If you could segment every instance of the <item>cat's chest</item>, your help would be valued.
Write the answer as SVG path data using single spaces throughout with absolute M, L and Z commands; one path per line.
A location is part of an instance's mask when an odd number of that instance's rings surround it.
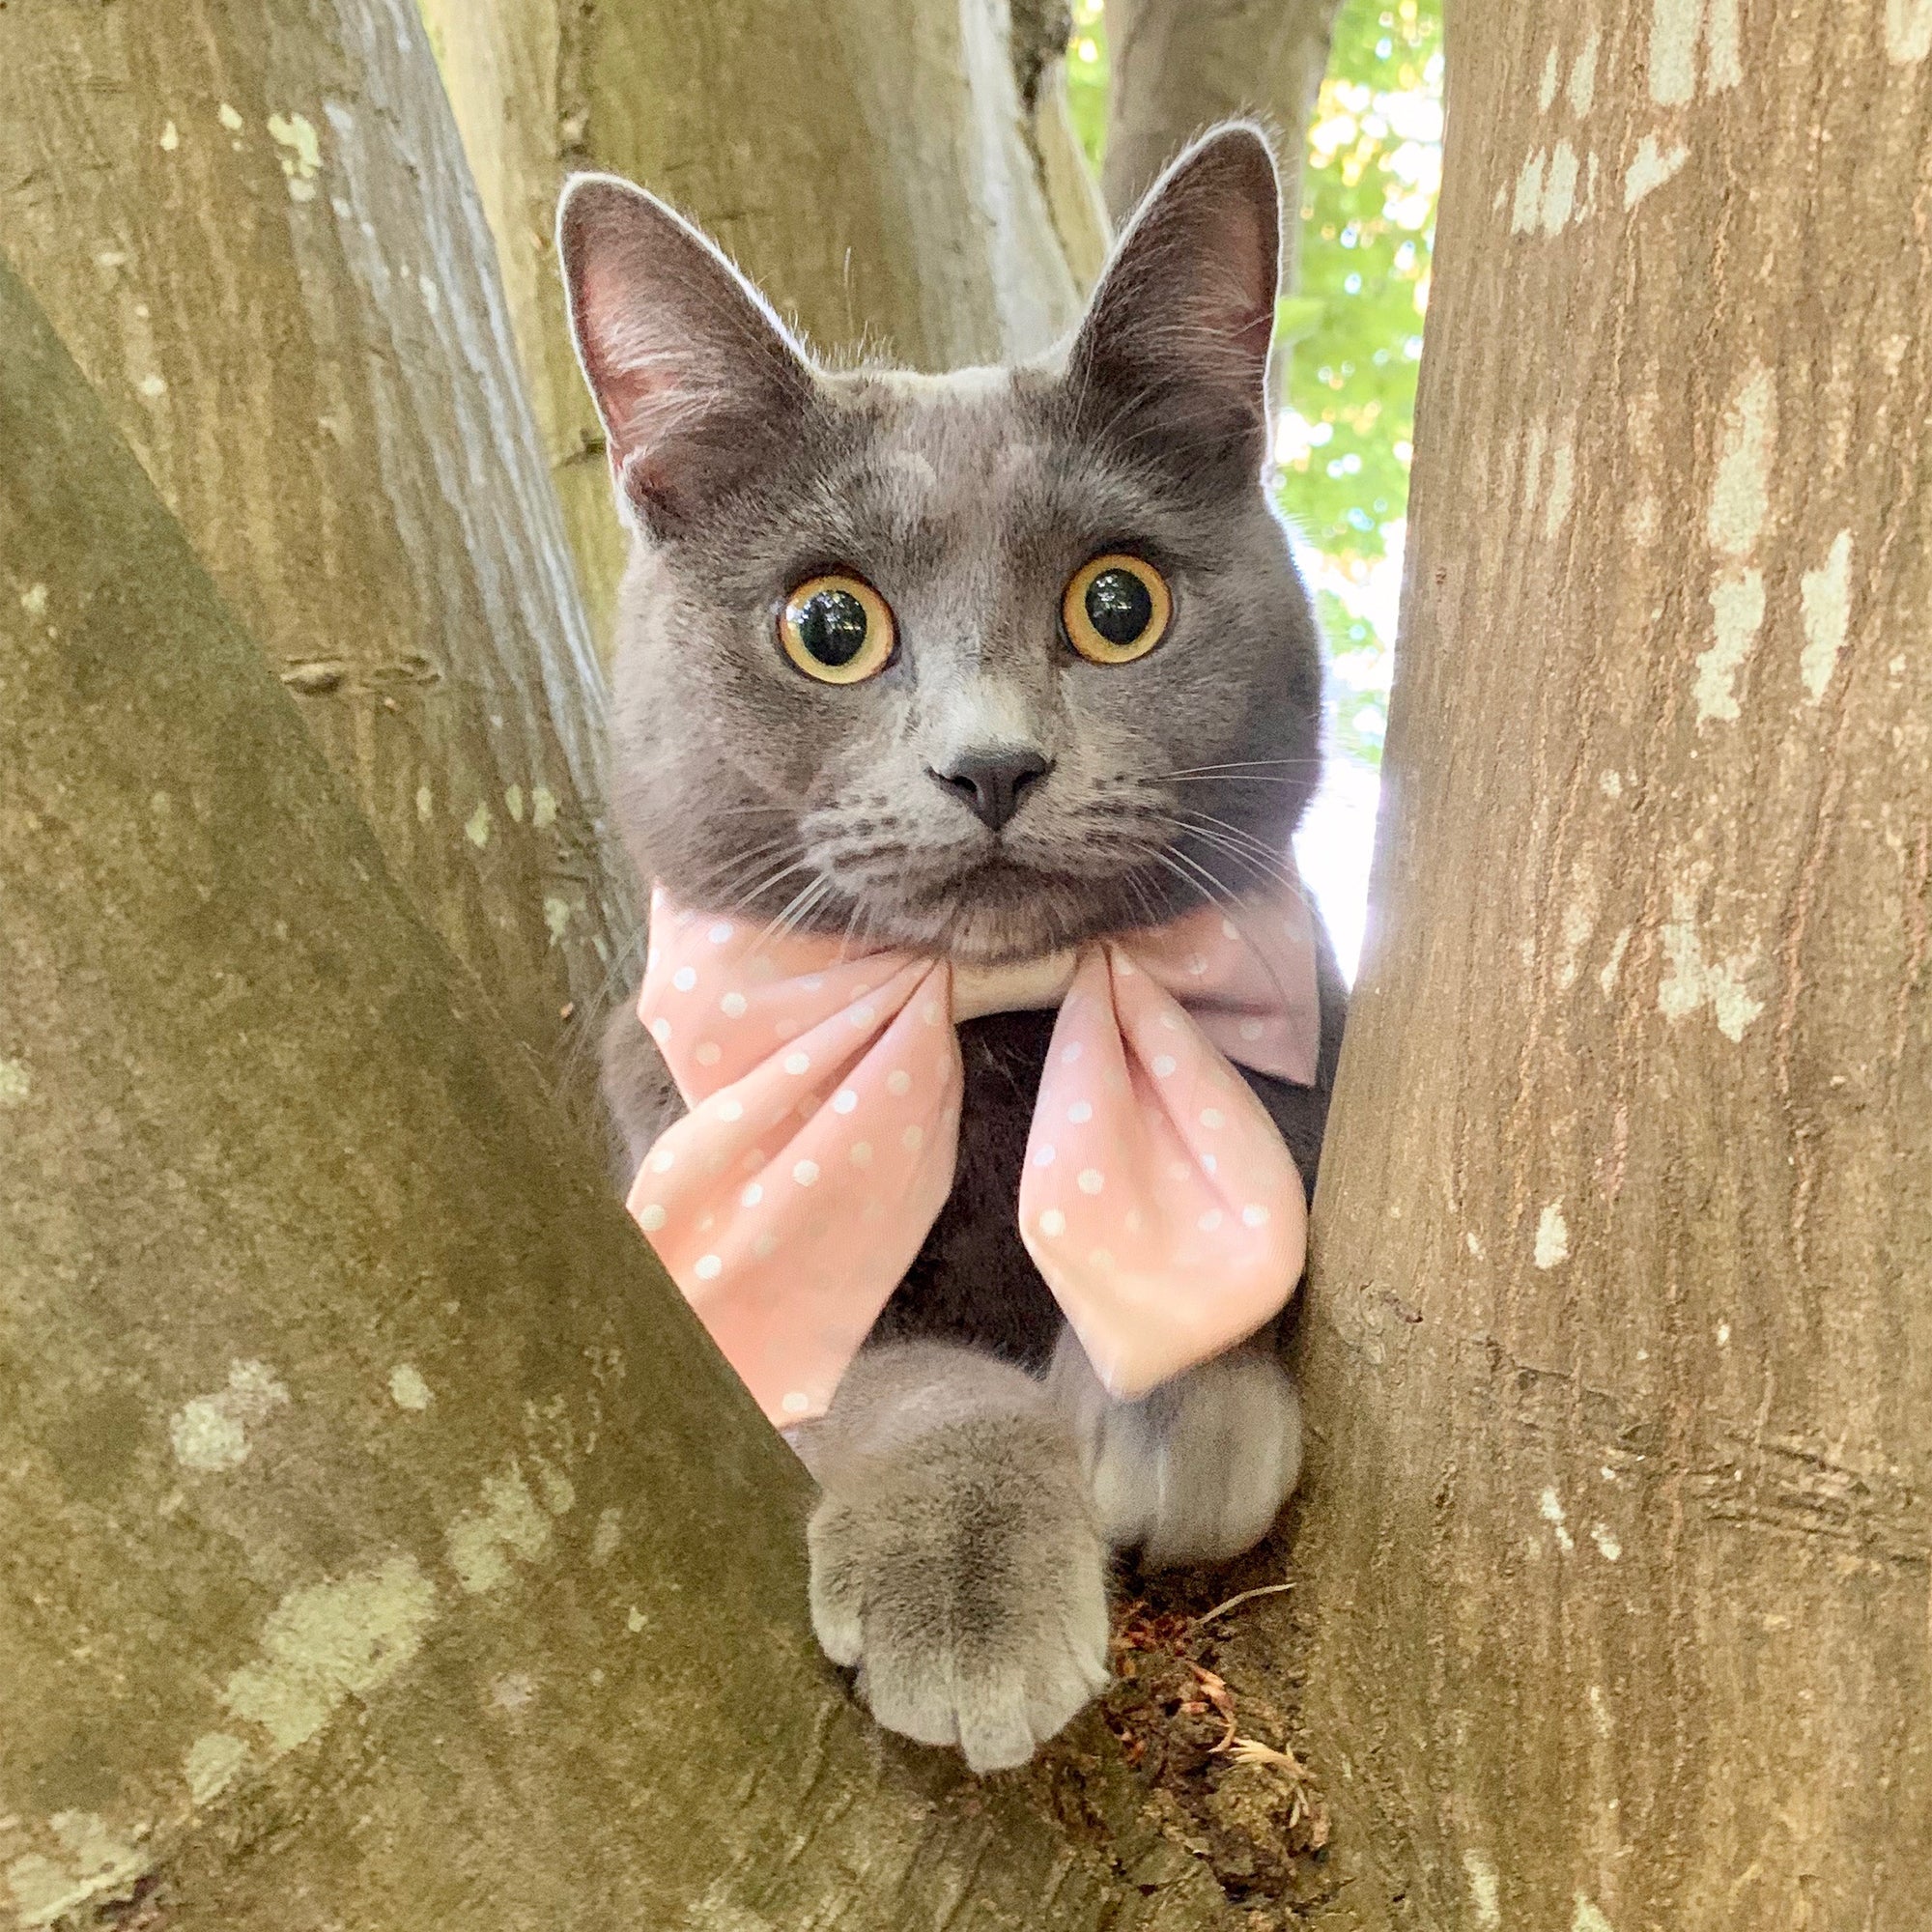
M 1042 1368 L 1051 1355 L 1063 1318 L 1019 1236 L 1016 1206 L 1034 1106 L 1057 1016 L 1048 1010 L 992 1014 L 958 1028 L 964 1083 L 957 1163 L 952 1190 L 913 1264 L 873 1326 L 872 1340 L 936 1339 L 973 1345 L 1029 1367 Z M 1241 1070 L 1276 1122 L 1312 1193 L 1326 1101 L 1326 1093 L 1293 1086 Z
M 1044 1367 L 1061 1325 L 1058 1309 L 1020 1239 L 1015 1211 L 1028 1133 L 1056 1015 L 1046 1010 L 996 1014 L 966 1022 L 957 1029 L 964 1078 L 957 1162 L 952 1191 L 913 1264 L 873 1327 L 873 1340 L 938 1339 L 979 1346 L 1029 1366 Z

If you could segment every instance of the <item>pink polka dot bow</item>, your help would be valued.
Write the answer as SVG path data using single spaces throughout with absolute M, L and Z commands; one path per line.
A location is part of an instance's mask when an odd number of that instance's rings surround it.
M 1307 1212 L 1299 1175 L 1274 1124 L 1230 1061 L 1304 1085 L 1314 1081 L 1319 1027 L 1312 921 L 1296 890 L 1285 889 L 1015 967 L 979 970 L 899 952 L 850 954 L 835 937 L 782 936 L 653 896 L 648 959 L 638 1009 L 692 1110 L 660 1136 L 638 1173 L 628 1206 L 722 1350 L 775 1423 L 820 1414 L 878 1314 L 918 1253 L 952 1185 L 963 1077 L 954 1022 L 991 1011 L 1060 1008 L 1034 1113 L 1017 1209 L 1023 1241 L 1110 1392 L 1129 1399 L 1248 1335 L 1285 1304 L 1303 1266 Z

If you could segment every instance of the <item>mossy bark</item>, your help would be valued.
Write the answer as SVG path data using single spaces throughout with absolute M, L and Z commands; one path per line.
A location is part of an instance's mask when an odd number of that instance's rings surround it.
M 564 1009 L 594 1006 L 632 923 L 627 893 L 603 861 L 603 693 L 543 452 L 524 397 L 488 231 L 411 0 L 182 0 L 163 6 L 37 0 L 0 11 L 0 246 L 28 282 L 376 830 L 390 867 L 547 1071 L 588 1096 L 593 1054 L 577 1054 Z
M 599 1928 L 1194 1928 L 1219 1922 L 1219 1897 L 1197 1872 L 1124 1884 L 1034 1813 L 1024 1785 L 969 1781 L 952 1759 L 879 1734 L 816 1652 L 806 1618 L 802 1523 L 809 1487 L 551 1113 L 478 985 L 420 922 L 357 811 L 19 281 L 0 276 L 0 1924 L 163 1925 L 179 1932 L 322 1932 L 330 1927 Z

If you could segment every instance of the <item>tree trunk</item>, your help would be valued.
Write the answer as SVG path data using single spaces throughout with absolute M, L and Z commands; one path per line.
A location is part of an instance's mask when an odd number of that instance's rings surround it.
M 1799 0 L 1776 10 L 1623 3 L 1597 11 L 1472 0 L 1454 18 L 1446 185 L 1422 389 L 1410 561 L 1373 896 L 1378 919 L 1355 999 L 1322 1177 L 1304 1355 L 1314 1451 L 1297 1551 L 1310 1725 L 1338 1800 L 1336 1927 L 1568 1928 L 1568 1932 L 1919 1932 L 1932 1918 L 1932 1657 L 1926 1626 L 1932 1486 L 1932 658 L 1921 639 L 1931 596 L 1932 33 L 1925 8 Z
M 1198 1871 L 1166 1886 L 1129 1834 L 1124 1884 L 1037 1815 L 1025 1783 L 972 1784 L 950 1758 L 878 1734 L 815 1651 L 805 1615 L 802 1472 L 764 1424 L 600 1182 L 580 1173 L 478 987 L 414 919 L 362 822 L 18 281 L 0 276 L 0 1924 L 165 1925 L 172 1932 L 323 1932 L 328 1927 L 600 1928 L 1196 1928 L 1226 1921 Z
M 270 9 L 224 0 L 127 8 L 86 0 L 41 0 L 0 12 L 0 243 L 39 298 L 374 825 L 394 873 L 553 1072 L 567 1004 L 594 1005 L 630 917 L 601 860 L 603 696 L 551 489 L 522 389 L 488 237 L 423 34 L 409 0 L 302 0 Z
M 1165 164 L 1196 134 L 1215 121 L 1241 114 L 1256 114 L 1274 131 L 1283 185 L 1282 287 L 1293 287 L 1300 215 L 1300 186 L 1307 129 L 1328 59 L 1331 30 L 1341 0 L 1236 0 L 1209 6 L 1195 0 L 1106 0 L 1105 19 L 1109 59 L 1107 135 L 1101 185 L 1114 221 L 1122 222 Z
M 705 227 L 822 350 L 839 357 L 877 349 L 932 371 L 1035 352 L 1069 327 L 1104 247 L 1104 219 L 1087 188 L 1060 100 L 1058 68 L 1036 35 L 1015 37 L 1005 0 L 965 0 L 938 9 L 916 0 L 768 0 L 725 8 L 659 0 L 617 6 L 579 0 L 423 0 L 499 248 L 515 328 L 599 636 L 605 638 L 627 546 L 613 515 L 600 428 L 572 355 L 551 239 L 558 185 L 570 169 L 607 168 L 658 191 Z

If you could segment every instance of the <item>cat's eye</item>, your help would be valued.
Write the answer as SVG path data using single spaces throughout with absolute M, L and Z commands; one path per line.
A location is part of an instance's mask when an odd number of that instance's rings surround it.
M 895 652 L 895 629 L 891 610 L 876 590 L 860 578 L 843 572 L 811 577 L 792 590 L 778 613 L 779 639 L 787 657 L 797 668 L 818 681 L 838 685 L 855 684 L 874 675 L 885 668 Z
M 1086 563 L 1068 582 L 1062 602 L 1062 624 L 1068 643 L 1084 658 L 1097 665 L 1112 666 L 1129 663 L 1151 652 L 1164 636 L 1172 616 L 1172 595 L 1162 575 L 1142 557 L 1119 552 L 1100 555 Z

